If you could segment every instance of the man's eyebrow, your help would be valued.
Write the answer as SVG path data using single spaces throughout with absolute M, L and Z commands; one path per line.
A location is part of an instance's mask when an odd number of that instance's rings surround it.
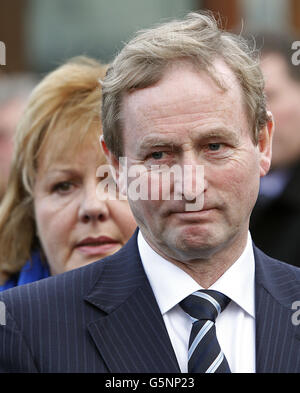
M 216 138 L 223 138 L 236 145 L 239 141 L 239 135 L 233 128 L 227 127 L 219 126 L 221 127 L 210 128 L 204 129 L 206 128 L 197 129 L 193 130 L 191 136 L 195 143 L 204 142 Z M 143 137 L 141 141 L 137 144 L 136 148 L 138 152 L 142 154 L 143 152 L 147 151 L 152 148 L 159 147 L 166 147 L 170 148 L 174 151 L 179 150 L 181 145 L 177 142 L 179 141 L 174 138 L 170 140 L 170 136 L 164 137 L 163 133 L 160 135 L 147 135 Z
M 141 151 L 148 150 L 149 148 L 158 147 L 164 147 L 162 146 L 170 147 L 173 149 L 177 145 L 172 139 L 170 142 L 169 138 L 164 138 L 162 134 L 162 136 L 155 136 L 147 135 L 141 140 L 137 147 L 138 150 Z
M 229 127 L 222 126 L 218 127 L 211 128 L 207 127 L 207 128 L 203 127 L 192 130 L 192 138 L 204 138 L 221 137 L 223 136 L 238 139 L 238 134 L 235 129 Z M 147 135 L 142 139 L 140 144 L 143 145 L 157 146 L 164 145 L 177 145 L 177 140 L 170 140 L 170 137 L 164 138 L 164 134 L 158 135 L 160 136 Z
M 218 128 L 213 128 L 205 130 L 202 129 L 200 133 L 197 129 L 193 134 L 193 139 L 197 141 L 205 141 L 210 139 L 219 138 L 225 138 L 233 143 L 238 143 L 239 141 L 239 133 L 238 133 L 233 129 L 225 127 L 216 127 Z

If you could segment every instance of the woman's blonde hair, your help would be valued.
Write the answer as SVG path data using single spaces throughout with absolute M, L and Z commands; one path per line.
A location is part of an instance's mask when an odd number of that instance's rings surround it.
M 49 139 L 55 137 L 57 142 L 55 148 L 51 154 L 55 155 L 79 146 L 85 137 L 92 134 L 95 138 L 95 144 L 99 143 L 96 137 L 102 134 L 101 113 L 101 100 L 102 96 L 100 80 L 104 78 L 107 67 L 95 60 L 84 56 L 80 56 L 72 59 L 47 75 L 33 90 L 16 131 L 13 162 L 7 190 L 0 206 L 0 275 L 3 279 L 18 272 L 29 258 L 34 247 L 39 246 L 39 242 L 36 235 L 36 228 L 33 207 L 33 191 L 36 175 L 39 155 Z M 99 147 L 99 156 L 101 152 Z
M 203 12 L 201 13 L 190 13 L 182 20 L 176 20 L 167 22 L 152 28 L 140 31 L 124 47 L 111 64 L 103 82 L 103 102 L 102 106 L 103 128 L 103 133 L 106 144 L 116 157 L 123 156 L 122 127 L 122 100 L 125 94 L 136 89 L 141 89 L 153 85 L 161 80 L 169 64 L 180 59 L 188 60 L 199 69 L 206 71 L 220 87 L 224 89 L 224 84 L 215 71 L 214 66 L 215 59 L 222 58 L 236 76 L 242 89 L 246 109 L 252 129 L 253 142 L 257 143 L 259 132 L 266 123 L 268 119 L 266 108 L 264 92 L 264 83 L 256 51 L 250 48 L 249 44 L 241 37 L 222 30 L 211 12 Z

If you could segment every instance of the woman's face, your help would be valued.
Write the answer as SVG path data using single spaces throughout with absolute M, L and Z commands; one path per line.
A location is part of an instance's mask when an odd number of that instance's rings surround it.
M 84 265 L 113 254 L 123 246 L 134 232 L 136 225 L 127 201 L 121 200 L 100 200 L 96 194 L 97 185 L 101 179 L 95 175 L 99 165 L 103 164 L 102 152 L 97 142 L 89 140 L 84 143 L 72 153 L 72 149 L 65 154 L 60 156 L 52 162 L 49 159 L 49 149 L 44 148 L 40 156 L 34 191 L 34 207 L 37 231 L 42 247 L 47 259 L 52 275 L 64 272 Z

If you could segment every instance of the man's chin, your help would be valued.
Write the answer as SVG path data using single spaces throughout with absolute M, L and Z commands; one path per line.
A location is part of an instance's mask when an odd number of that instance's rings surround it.
M 213 235 L 186 237 L 179 235 L 173 243 L 173 248 L 170 244 L 170 250 L 176 250 L 177 258 L 179 260 L 184 261 L 200 259 L 205 259 L 209 258 L 220 249 L 223 242 L 217 239 Z

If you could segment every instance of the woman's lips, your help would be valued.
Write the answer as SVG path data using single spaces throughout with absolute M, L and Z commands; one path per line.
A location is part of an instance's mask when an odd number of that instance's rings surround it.
M 120 243 L 119 242 L 115 240 L 105 236 L 101 236 L 101 237 L 94 238 L 92 237 L 86 238 L 81 241 L 77 244 L 75 248 L 80 252 L 88 256 L 98 256 L 105 255 L 113 253 L 116 249 L 120 247 Z

